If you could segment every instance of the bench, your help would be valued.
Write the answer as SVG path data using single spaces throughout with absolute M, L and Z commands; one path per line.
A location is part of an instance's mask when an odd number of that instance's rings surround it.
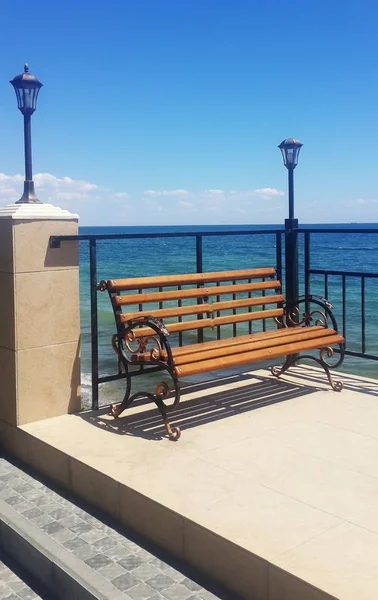
M 344 355 L 344 339 L 338 332 L 331 304 L 317 295 L 299 299 L 295 304 L 286 305 L 274 267 L 242 270 L 107 280 L 100 281 L 99 290 L 108 291 L 114 312 L 117 333 L 112 336 L 112 346 L 118 357 L 119 371 L 124 369 L 126 377 L 126 393 L 120 405 L 112 405 L 112 415 L 117 418 L 137 397 L 147 397 L 154 401 L 161 413 L 168 436 L 173 441 L 180 437 L 180 428 L 171 428 L 166 414 L 178 404 L 180 397 L 180 379 L 207 372 L 244 365 L 281 357 L 285 358 L 284 365 L 271 367 L 272 374 L 277 377 L 303 358 L 314 360 L 324 369 L 333 390 L 341 391 L 343 383 L 333 381 L 329 369 L 340 365 Z M 138 392 L 131 395 L 131 381 L 136 369 L 139 375 L 164 370 L 171 378 L 174 394 L 173 402 L 169 407 L 165 403 L 170 391 L 166 381 L 157 383 L 155 393 Z M 332 357 L 335 344 L 340 347 L 337 364 L 329 365 L 325 357 Z M 319 357 L 302 354 L 311 350 L 320 350 Z

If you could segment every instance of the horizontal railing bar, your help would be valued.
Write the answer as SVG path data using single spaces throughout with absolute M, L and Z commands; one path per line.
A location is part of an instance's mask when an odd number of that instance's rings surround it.
M 346 355 L 373 360 L 378 361 L 378 356 L 360 352 L 352 351 L 345 349 L 345 355 Z M 336 353 L 340 352 L 336 349 L 334 349 L 334 352 Z
M 378 272 L 373 273 L 367 272 L 356 272 L 336 270 L 309 269 L 309 274 L 332 275 L 349 276 L 353 277 L 374 278 L 378 278 Z
M 104 376 L 98 378 L 98 383 L 104 383 L 126 378 L 126 374 L 124 373 L 119 373 L 114 375 Z M 160 367 L 150 367 L 152 368 L 148 368 L 148 372 L 146 369 L 140 370 L 130 371 L 129 374 L 130 377 L 134 377 L 142 374 L 157 372 L 162 370 L 164 368 Z
M 338 233 L 347 234 L 351 233 L 356 234 L 378 234 L 378 228 L 340 228 L 319 228 L 313 229 L 315 228 L 301 227 L 296 230 L 300 233 Z
M 121 234 L 82 234 L 76 235 L 54 236 L 50 236 L 50 247 L 57 247 L 61 241 L 78 241 L 128 239 L 176 238 L 179 237 L 204 237 L 246 235 L 270 235 L 279 233 L 281 234 L 285 233 L 283 229 L 274 229 L 268 230 L 225 231 L 221 232 L 217 231 L 185 232 L 173 232 Z

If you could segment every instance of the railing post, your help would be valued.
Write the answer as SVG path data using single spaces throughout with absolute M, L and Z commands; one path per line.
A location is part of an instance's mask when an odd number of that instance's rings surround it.
M 297 299 L 299 294 L 298 269 L 298 219 L 290 218 L 285 220 L 285 284 L 286 300 L 287 304 L 294 304 Z
M 89 244 L 90 272 L 90 287 L 91 309 L 91 368 L 92 390 L 92 409 L 97 411 L 98 407 L 99 390 L 98 375 L 98 319 L 97 296 L 97 268 L 96 245 L 96 239 L 91 238 Z
M 202 235 L 196 235 L 196 267 L 197 273 L 203 273 L 203 260 L 202 239 Z M 202 329 L 197 329 L 197 343 L 203 343 L 204 338 Z M 197 298 L 197 303 L 202 305 L 202 299 Z M 203 314 L 197 315 L 199 319 L 203 319 Z

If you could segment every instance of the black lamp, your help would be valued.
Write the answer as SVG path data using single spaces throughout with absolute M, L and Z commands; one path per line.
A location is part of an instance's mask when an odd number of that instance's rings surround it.
M 25 171 L 24 192 L 21 198 L 15 203 L 42 203 L 36 196 L 34 189 L 34 183 L 32 177 L 32 164 L 31 141 L 31 116 L 36 109 L 37 100 L 39 91 L 43 84 L 33 75 L 29 71 L 28 65 L 25 64 L 23 73 L 15 77 L 10 82 L 13 86 L 15 90 L 17 99 L 18 107 L 24 116 L 24 135 L 25 157 Z
M 298 162 L 299 153 L 301 148 L 303 144 L 297 140 L 292 138 L 287 138 L 278 146 L 280 149 L 282 154 L 285 167 L 288 169 L 288 177 L 289 199 L 289 219 L 294 219 L 294 186 L 293 169 L 297 166 Z

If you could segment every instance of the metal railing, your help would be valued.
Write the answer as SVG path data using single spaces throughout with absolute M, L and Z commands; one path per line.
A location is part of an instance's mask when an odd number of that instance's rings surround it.
M 377 361 L 378 361 L 378 354 L 375 354 L 366 352 L 366 281 L 371 280 L 378 280 L 378 272 L 349 271 L 344 269 L 323 269 L 311 267 L 311 237 L 315 235 L 325 234 L 332 235 L 344 235 L 342 234 L 355 235 L 378 234 L 378 229 L 352 228 L 314 228 L 304 227 L 297 231 L 304 236 L 304 287 L 305 295 L 311 294 L 311 276 L 316 275 L 323 278 L 323 288 L 322 292 L 327 299 L 329 297 L 330 277 L 339 278 L 339 286 L 341 290 L 341 332 L 346 340 L 345 351 L 346 355 Z M 359 339 L 361 350 L 359 351 L 348 349 L 347 313 L 347 286 L 348 282 L 359 282 L 359 312 L 361 323 L 361 330 Z M 377 317 L 377 332 L 378 330 L 378 314 Z M 378 307 L 378 296 L 377 298 L 377 309 Z
M 92 409 L 97 410 L 99 405 L 99 384 L 125 378 L 125 374 L 121 372 L 111 375 L 99 376 L 98 328 L 98 303 L 97 299 L 98 287 L 97 244 L 100 241 L 118 240 L 169 238 L 195 238 L 196 245 L 195 249 L 196 265 L 196 272 L 203 273 L 203 239 L 207 237 L 222 236 L 246 236 L 271 235 L 275 236 L 276 256 L 276 269 L 278 278 L 282 279 L 282 237 L 284 233 L 284 229 L 268 229 L 270 230 L 224 231 L 182 232 L 128 234 L 92 234 L 61 236 L 51 236 L 50 241 L 50 248 L 60 248 L 60 243 L 66 241 L 85 241 L 89 243 L 90 287 L 91 338 L 91 372 L 92 394 Z M 141 374 L 140 370 L 129 373 L 132 377 Z M 199 336 L 203 335 L 200 330 Z
M 347 328 L 347 283 L 349 279 L 360 279 L 361 351 L 348 349 L 348 339 L 345 353 L 357 357 L 378 361 L 378 354 L 366 352 L 366 300 L 365 283 L 367 279 L 378 279 L 378 272 L 367 272 L 311 268 L 311 236 L 321 234 L 378 234 L 378 229 L 309 228 L 303 227 L 289 232 L 284 229 L 276 229 L 221 231 L 151 233 L 105 234 L 92 234 L 61 236 L 51 236 L 50 241 L 50 247 L 55 248 L 59 247 L 61 242 L 74 240 L 88 242 L 89 246 L 90 288 L 90 297 L 91 367 L 92 397 L 92 408 L 97 409 L 99 405 L 99 384 L 125 378 L 122 372 L 104 376 L 99 375 L 98 312 L 98 279 L 97 246 L 98 242 L 119 240 L 169 238 L 195 238 L 195 259 L 197 272 L 203 272 L 203 239 L 209 237 L 249 236 L 270 235 L 274 236 L 275 242 L 275 260 L 278 279 L 285 280 L 284 284 L 285 290 L 298 288 L 298 280 L 304 283 L 304 294 L 309 295 L 312 291 L 312 276 L 324 277 L 322 292 L 327 299 L 328 295 L 330 276 L 340 277 L 341 283 L 341 313 L 342 333 L 346 338 Z M 299 251 L 299 270 L 296 283 L 288 280 L 288 275 L 293 278 L 293 273 L 283 269 L 282 242 L 290 240 L 290 252 L 295 252 L 296 256 L 286 256 L 286 266 L 292 261 L 297 264 Z M 303 250 L 298 251 L 298 242 L 302 241 L 303 235 Z M 130 372 L 131 376 L 139 375 L 141 371 Z M 297 240 L 287 237 L 292 235 L 298 236 Z

